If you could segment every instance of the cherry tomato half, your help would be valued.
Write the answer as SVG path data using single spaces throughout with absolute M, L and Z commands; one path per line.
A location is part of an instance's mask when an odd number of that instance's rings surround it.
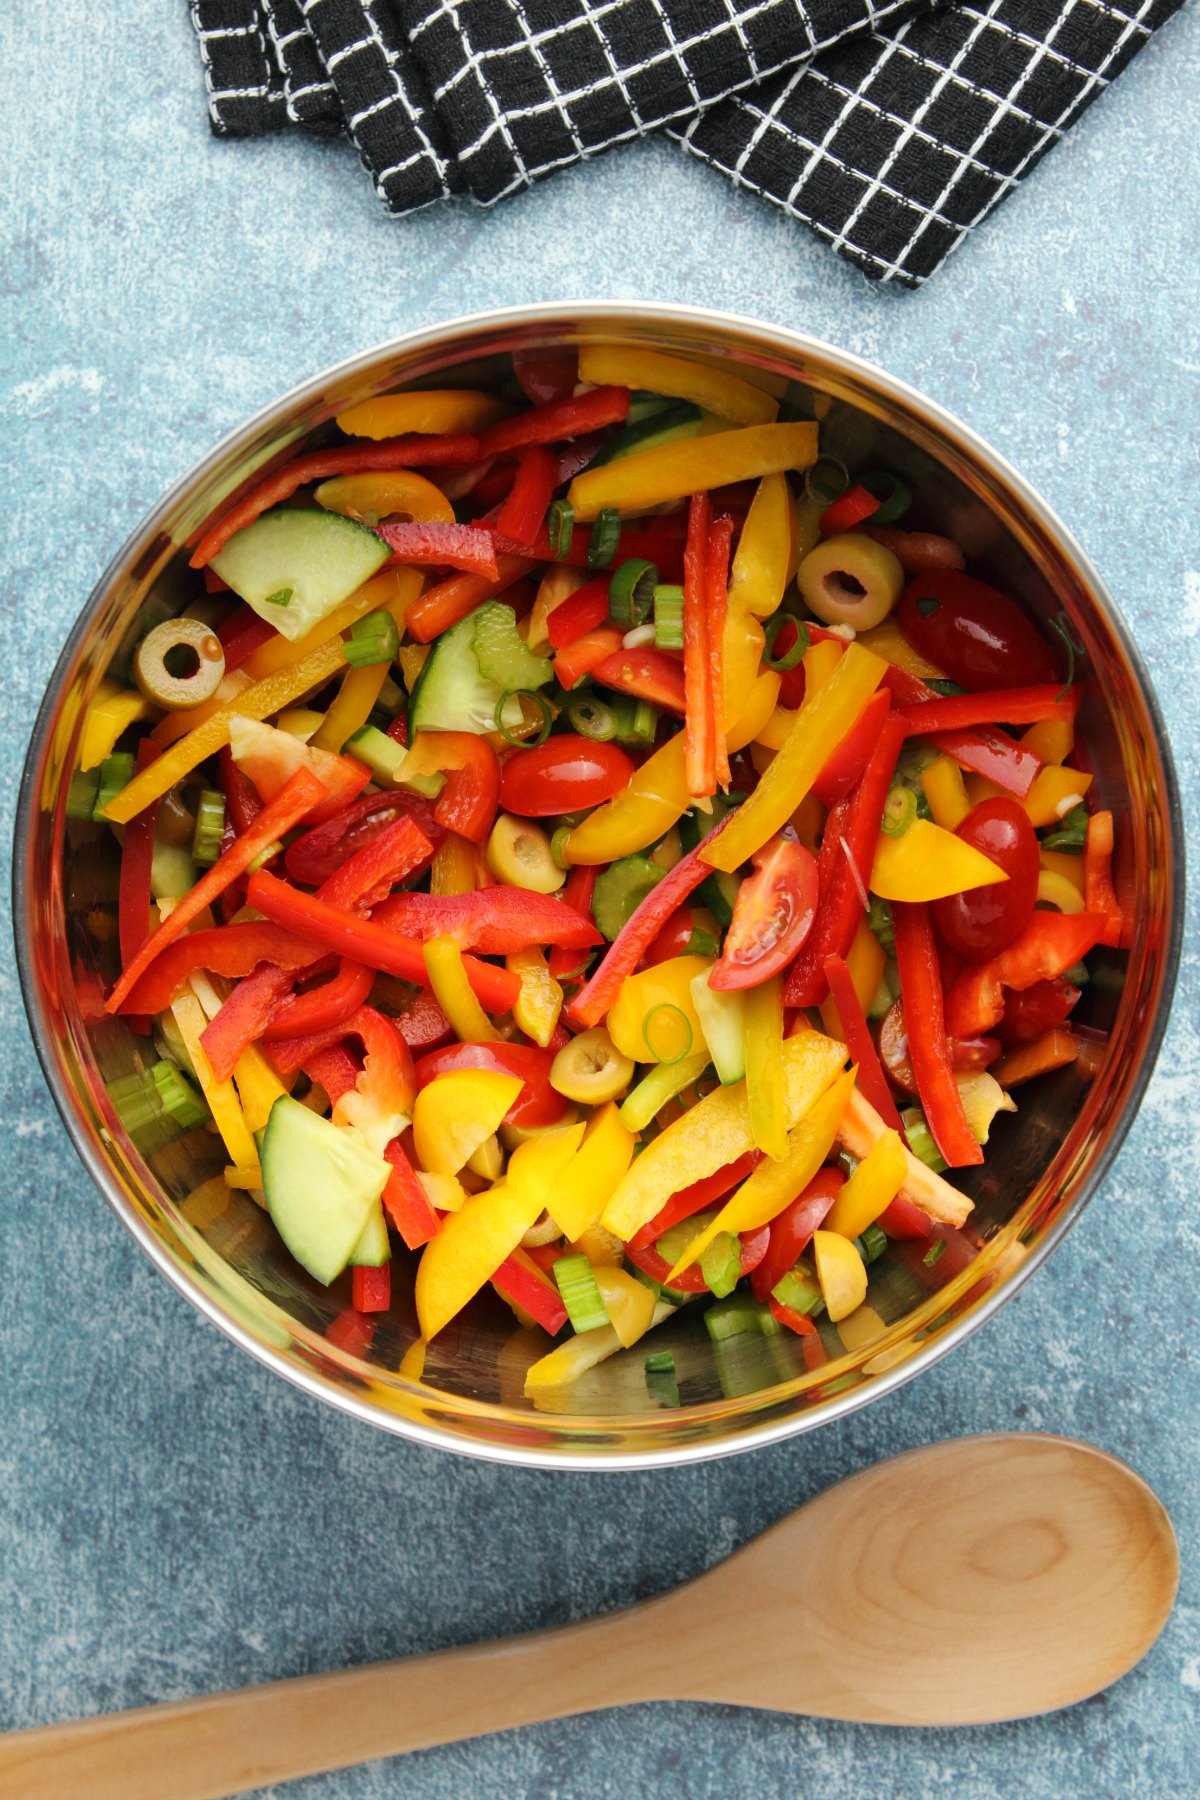
M 907 642 L 943 670 L 945 675 L 971 691 L 1053 683 L 1062 679 L 1054 652 L 1015 603 L 996 589 L 956 570 L 936 569 L 917 575 L 906 587 L 897 608 L 896 619 Z
M 413 1068 L 417 1089 L 421 1089 L 441 1074 L 464 1069 L 492 1071 L 519 1077 L 525 1084 L 504 1119 L 504 1123 L 528 1127 L 558 1123 L 565 1110 L 565 1101 L 549 1084 L 549 1073 L 553 1058 L 551 1052 L 535 1046 L 499 1043 L 458 1043 L 435 1050 L 419 1059 Z
M 714 990 L 729 991 L 756 985 L 770 978 L 792 960 L 813 926 L 818 896 L 818 865 L 810 853 L 794 840 L 777 835 L 751 858 L 756 872 L 741 882 L 723 952 L 710 974 L 709 984 Z
M 1036 834 L 1020 804 L 1008 797 L 997 797 L 980 802 L 961 822 L 955 834 L 1006 871 L 1009 880 L 933 901 L 933 917 L 938 932 L 946 946 L 969 962 L 987 961 L 1011 944 L 1028 924 L 1034 910 L 1039 872 L 1039 856 Z
M 636 768 L 632 758 L 615 743 L 594 741 L 572 733 L 554 734 L 542 744 L 515 752 L 504 764 L 500 784 L 500 805 L 503 810 L 525 817 L 541 817 L 587 809 L 611 798 L 627 785 Z

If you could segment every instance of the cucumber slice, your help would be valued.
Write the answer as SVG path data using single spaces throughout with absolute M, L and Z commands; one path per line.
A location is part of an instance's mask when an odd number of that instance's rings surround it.
M 313 1277 L 327 1286 L 344 1269 L 359 1244 L 391 1171 L 387 1162 L 373 1154 L 353 1130 L 336 1126 L 284 1094 L 272 1106 L 261 1148 L 263 1184 L 269 1212 L 288 1250 Z
M 350 1266 L 381 1267 L 389 1261 L 391 1253 L 386 1222 L 381 1201 L 376 1202 L 369 1212 L 367 1222 L 349 1258 Z
M 233 535 L 210 564 L 216 573 L 261 617 L 271 622 L 287 640 L 297 641 L 337 607 L 390 557 L 390 549 L 373 532 L 335 512 L 280 507 L 263 515 Z M 289 596 L 282 604 L 274 597 L 283 594 Z
M 592 910 L 596 925 L 609 942 L 614 941 L 635 910 L 663 877 L 666 870 L 643 855 L 635 854 L 617 860 L 602 871 L 594 886 Z
M 743 995 L 739 992 L 718 992 L 709 988 L 707 971 L 694 977 L 690 985 L 693 1005 L 700 1022 L 705 1041 L 722 1085 L 729 1085 L 745 1078 L 745 1012 Z
M 196 882 L 199 872 L 193 860 L 189 846 L 170 844 L 156 839 L 153 846 L 150 883 L 152 899 L 178 898 L 189 893 Z
M 476 619 L 473 612 L 435 640 L 412 692 L 409 715 L 410 740 L 417 730 L 453 730 L 483 733 L 494 730 L 496 710 L 504 691 L 482 675 L 472 647 Z
M 663 409 L 638 421 L 632 421 L 612 437 L 609 442 L 592 460 L 588 467 L 594 468 L 683 439 L 706 435 L 715 430 L 723 429 L 722 422 L 689 401 L 665 405 Z

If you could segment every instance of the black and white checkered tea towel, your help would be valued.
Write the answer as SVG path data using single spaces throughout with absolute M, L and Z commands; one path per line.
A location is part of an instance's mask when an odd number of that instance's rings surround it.
M 221 135 L 253 135 L 293 126 L 319 131 L 348 130 L 386 208 L 402 214 L 459 192 L 493 203 L 563 166 L 655 129 L 666 128 L 685 148 L 802 220 L 871 277 L 915 287 L 938 268 L 958 242 L 1008 195 L 1184 0 L 189 0 L 204 63 L 213 129 Z

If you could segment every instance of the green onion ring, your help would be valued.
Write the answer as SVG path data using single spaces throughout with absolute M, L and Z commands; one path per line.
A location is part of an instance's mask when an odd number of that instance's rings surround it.
M 670 1002 L 663 1002 L 652 1007 L 643 1020 L 642 1036 L 652 1057 L 663 1066 L 670 1066 L 680 1061 L 691 1053 L 694 1037 L 691 1024 L 683 1010 Z M 681 1020 L 687 1034 L 687 1041 L 683 1048 L 673 1057 L 660 1057 L 654 1048 L 650 1038 L 650 1022 L 659 1014 L 664 1012 L 674 1014 Z
M 504 692 L 495 708 L 495 728 L 504 741 L 518 748 L 535 747 L 545 742 L 550 733 L 554 718 L 554 713 L 548 701 L 538 691 L 517 689 Z M 501 720 L 506 703 L 513 697 L 522 701 L 531 700 L 541 712 L 543 723 L 537 735 L 533 738 L 515 735 Z
M 911 489 L 898 477 L 889 471 L 872 471 L 858 477 L 858 483 L 880 501 L 877 511 L 864 522 L 873 525 L 891 524 L 904 516 L 911 504 Z
M 787 672 L 798 665 L 809 647 L 810 639 L 806 624 L 787 613 L 777 613 L 767 621 L 764 627 L 765 644 L 761 662 L 767 669 L 777 672 Z M 774 657 L 774 647 L 776 640 L 783 628 L 789 622 L 797 628 L 797 642 L 780 658 Z

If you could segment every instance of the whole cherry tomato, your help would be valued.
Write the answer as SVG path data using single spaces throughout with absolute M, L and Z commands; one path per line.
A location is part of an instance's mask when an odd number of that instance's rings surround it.
M 1019 936 L 1033 914 L 1039 875 L 1039 856 L 1036 834 L 1020 804 L 1008 797 L 997 797 L 980 802 L 961 822 L 955 834 L 1005 870 L 1009 880 L 933 901 L 935 927 L 947 946 L 966 961 L 979 963 L 997 955 Z
M 741 882 L 721 957 L 710 973 L 709 984 L 713 990 L 728 991 L 751 987 L 767 980 L 790 962 L 811 930 L 818 899 L 818 863 L 805 848 L 792 839 L 777 835 L 752 857 L 755 873 Z
M 565 1111 L 565 1101 L 550 1085 L 549 1075 L 553 1054 L 536 1046 L 498 1043 L 453 1043 L 421 1057 L 413 1067 L 417 1089 L 422 1089 L 437 1076 L 458 1070 L 473 1069 L 492 1071 L 519 1077 L 525 1084 L 505 1117 L 506 1124 L 531 1127 L 558 1123 Z
M 1080 989 L 1072 985 L 1064 975 L 1053 979 L 1043 980 L 1024 990 L 1005 990 L 1005 1017 L 996 1028 L 1003 1045 L 1011 1046 L 1034 1041 L 1064 1022 L 1080 997 Z
M 1062 679 L 1054 652 L 1015 603 L 996 589 L 956 570 L 936 569 L 917 575 L 906 587 L 897 608 L 896 619 L 908 643 L 942 669 L 946 676 L 971 691 L 1054 683 Z
M 500 789 L 500 808 L 523 817 L 540 817 L 583 810 L 610 799 L 627 785 L 636 768 L 631 757 L 614 742 L 598 742 L 573 733 L 555 734 L 540 745 L 516 751 L 503 765 Z

